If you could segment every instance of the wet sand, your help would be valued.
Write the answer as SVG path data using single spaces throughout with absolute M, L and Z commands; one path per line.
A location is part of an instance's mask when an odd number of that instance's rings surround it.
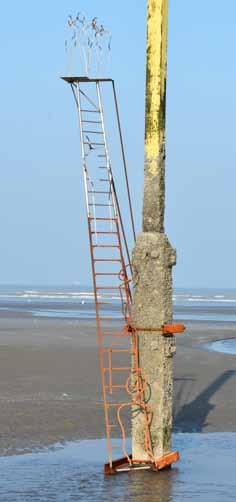
M 96 337 L 92 322 L 25 318 L 8 318 L 2 316 L 0 320 L 0 456 L 30 451 L 59 442 L 72 440 L 104 437 L 103 409 L 101 399 L 97 352 Z M 236 372 L 236 357 L 228 355 L 202 350 L 200 345 L 216 340 L 236 337 L 236 328 L 234 324 L 227 323 L 188 322 L 186 334 L 177 335 L 177 353 L 174 360 L 175 394 L 174 414 L 175 420 L 175 432 L 199 432 L 236 431 L 236 405 L 235 394 Z

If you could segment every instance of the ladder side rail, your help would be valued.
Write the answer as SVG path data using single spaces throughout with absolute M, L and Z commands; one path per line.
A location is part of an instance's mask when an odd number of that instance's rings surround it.
M 85 193 L 86 205 L 87 217 L 91 216 L 90 215 L 89 203 L 88 198 L 88 189 L 87 170 L 87 166 L 85 152 L 83 135 L 82 128 L 82 115 L 81 108 L 80 89 L 80 85 L 81 84 L 77 83 L 76 88 L 77 93 L 76 98 L 78 114 L 79 122 L 80 139 L 81 147 L 81 151 L 83 166 L 83 173 L 84 185 Z
M 127 269 L 123 253 L 122 246 L 121 238 L 119 226 L 119 220 L 117 219 L 116 223 L 118 240 L 120 249 L 120 253 L 122 269 L 124 286 L 124 290 L 126 299 L 127 308 L 128 308 L 129 321 L 127 324 L 127 320 L 125 316 L 124 315 L 124 319 L 128 327 L 131 322 L 131 310 L 132 298 L 130 288 L 129 279 L 127 273 Z
M 99 303 L 97 289 L 96 276 L 95 263 L 93 251 L 92 233 L 90 216 L 88 218 L 88 223 L 89 237 L 90 249 L 92 272 L 93 284 L 95 301 L 97 333 L 98 345 L 101 384 L 102 384 L 102 393 L 104 405 L 105 424 L 106 430 L 107 449 L 108 451 L 110 465 L 112 468 L 112 452 L 111 433 L 108 407 L 107 402 L 106 382 L 105 378 L 106 378 L 104 370 L 104 363 L 103 342 L 102 329 L 99 310 Z
M 96 312 L 97 328 L 100 330 L 101 327 L 99 321 L 98 299 L 97 294 L 96 276 L 93 252 L 92 232 L 91 225 L 91 219 L 90 208 L 88 199 L 89 197 L 88 176 L 86 157 L 84 145 L 83 132 L 82 117 L 81 106 L 80 89 L 80 85 L 81 84 L 77 83 L 77 102 L 78 108 L 79 124 L 81 144 L 81 151 L 83 163 L 84 186 L 86 199 L 87 216 L 88 222 L 89 239 L 91 259 L 93 282 L 95 301 Z M 92 186 L 92 193 L 93 191 L 93 184 Z

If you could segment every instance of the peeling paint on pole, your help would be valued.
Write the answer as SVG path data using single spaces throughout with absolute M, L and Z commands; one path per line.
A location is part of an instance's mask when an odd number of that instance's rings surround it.
M 133 320 L 139 331 L 139 343 L 140 365 L 142 373 L 148 384 L 145 397 L 152 410 L 152 418 L 150 427 L 152 447 L 156 459 L 171 450 L 172 421 L 173 377 L 173 356 L 175 352 L 175 338 L 172 334 L 166 337 L 155 331 L 161 325 L 172 322 L 172 268 L 176 260 L 175 251 L 171 246 L 164 231 L 165 191 L 165 138 L 166 102 L 167 37 L 168 15 L 168 0 L 148 0 L 147 39 L 146 111 L 145 142 L 144 202 L 143 211 L 143 232 L 138 236 L 133 255 L 134 291 Z M 144 420 L 142 414 L 138 409 L 134 409 L 132 423 L 132 447 L 133 457 L 147 460 L 148 456 L 144 443 Z
M 166 111 L 166 83 L 167 61 L 167 40 L 168 18 L 168 0 L 149 0 L 148 5 L 147 32 L 147 58 L 146 81 L 146 113 L 145 136 L 145 177 L 144 200 L 144 208 L 143 221 L 144 231 L 157 231 L 162 232 L 164 228 L 165 184 L 165 133 Z M 155 189 L 152 188 L 154 183 Z

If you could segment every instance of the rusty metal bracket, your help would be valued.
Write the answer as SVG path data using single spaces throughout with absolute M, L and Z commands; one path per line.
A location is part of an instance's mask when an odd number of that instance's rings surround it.
M 180 324 L 164 324 L 162 327 L 162 331 L 163 335 L 168 334 L 173 334 L 182 333 L 184 332 L 186 328 L 184 324 L 178 323 Z
M 184 324 L 179 323 L 177 324 L 164 324 L 160 327 L 155 328 L 151 328 L 135 327 L 129 326 L 128 331 L 145 332 L 154 332 L 165 335 L 180 333 L 184 332 L 186 328 Z

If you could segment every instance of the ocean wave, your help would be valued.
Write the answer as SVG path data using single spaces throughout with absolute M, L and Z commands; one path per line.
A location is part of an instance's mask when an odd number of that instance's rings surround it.
M 38 302 L 42 301 L 50 303 L 54 302 L 59 304 L 64 302 L 69 304 L 70 303 L 94 302 L 94 292 L 88 288 L 70 290 L 65 287 L 65 289 L 61 288 L 57 289 L 44 287 L 46 289 L 30 288 L 5 288 L 1 287 L 0 292 L 0 302 L 6 304 L 25 302 Z M 203 290 L 201 295 L 201 291 L 184 292 L 174 291 L 173 296 L 173 301 L 174 305 L 186 305 L 190 304 L 209 305 L 209 308 L 214 305 L 235 305 L 236 301 L 236 291 L 217 292 L 217 290 L 211 293 Z M 108 302 L 115 303 L 120 301 L 120 295 L 115 295 L 112 291 L 108 291 L 105 293 L 103 292 L 99 294 L 98 298 L 103 299 Z
M 236 303 L 236 299 L 217 298 L 203 298 L 199 299 L 193 298 L 189 298 L 188 300 L 189 302 L 193 302 L 202 303 L 202 302 L 207 303 Z
M 70 299 L 81 298 L 94 299 L 94 293 L 85 292 L 77 293 L 48 293 L 18 292 L 20 293 L 12 294 L 0 294 L 0 298 L 20 299 L 23 298 L 44 299 Z
M 94 293 L 86 291 L 76 292 L 50 292 L 30 291 L 20 291 L 16 293 L 0 293 L 0 299 L 7 300 L 52 300 L 56 301 L 61 300 L 77 301 L 86 300 L 94 301 L 95 297 Z M 98 299 L 105 299 L 108 301 L 115 301 L 120 300 L 120 295 L 115 295 L 111 293 L 107 292 L 107 293 L 97 295 Z
M 5 300 L 47 300 L 58 301 L 63 300 L 72 301 L 79 301 L 83 300 L 94 301 L 94 293 L 87 293 L 83 293 L 69 294 L 33 294 L 29 293 L 9 294 L 0 294 L 0 299 Z M 212 298 L 196 297 L 190 297 L 186 298 L 175 296 L 173 296 L 173 302 L 176 304 L 180 303 L 182 304 L 186 302 L 193 303 L 202 303 L 209 304 L 229 303 L 236 304 L 236 298 L 226 298 L 222 296 L 217 296 Z M 120 301 L 120 296 L 112 296 L 108 294 L 99 295 L 98 298 L 100 299 L 104 299 L 107 301 Z

